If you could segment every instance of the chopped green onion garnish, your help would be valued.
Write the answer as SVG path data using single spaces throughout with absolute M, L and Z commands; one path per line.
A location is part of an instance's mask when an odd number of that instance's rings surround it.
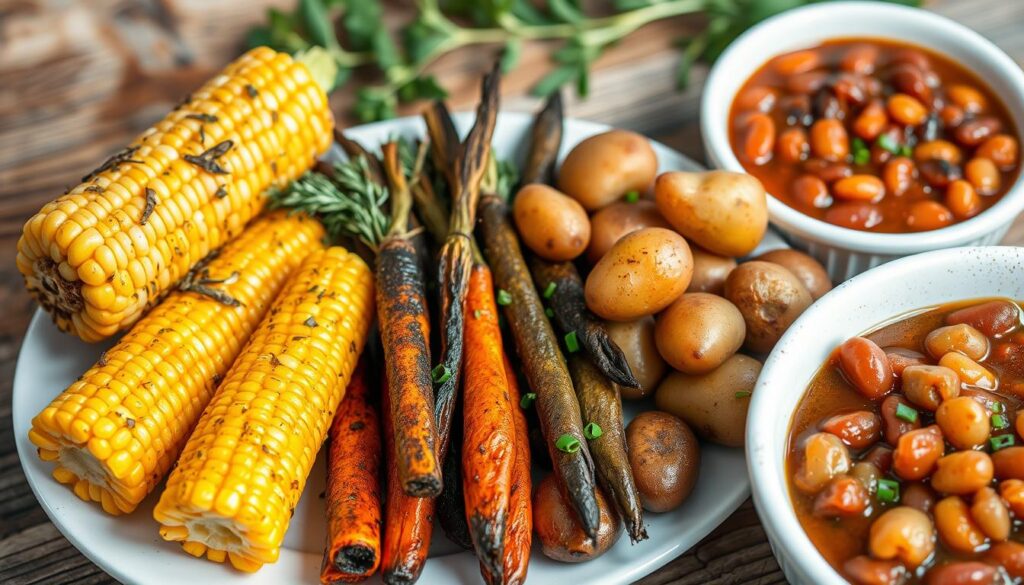
M 481 310 L 477 309 L 473 312 L 474 319 L 479 319 L 481 315 Z
M 526 409 L 530 407 L 536 399 L 536 394 L 531 392 L 525 394 L 521 397 L 520 404 L 521 408 Z
M 753 394 L 749 391 L 737 391 L 734 395 L 736 399 L 746 398 L 751 396 Z
M 914 409 L 900 402 L 897 406 L 895 414 L 896 417 L 907 422 L 914 423 L 918 421 L 918 412 Z
M 904 157 L 909 157 L 911 156 L 913 152 L 912 148 L 908 145 L 903 145 L 900 149 L 900 150 L 899 154 Z
M 635 203 L 639 201 L 640 195 L 638 191 L 634 190 L 626 193 L 625 196 L 625 200 L 629 203 Z
M 550 282 L 547 286 L 543 292 L 543 298 L 548 299 L 552 298 L 557 288 L 557 284 L 554 282 Z
M 1005 405 L 1000 402 L 993 402 L 991 405 L 991 411 L 994 413 L 1001 413 L 1005 411 Z
M 591 422 L 584 427 L 583 432 L 584 436 L 589 440 L 592 440 L 600 437 L 604 433 L 600 426 L 597 423 Z
M 900 145 L 896 143 L 895 139 L 888 134 L 881 134 L 875 143 L 881 148 L 891 153 L 896 154 L 900 153 Z
M 852 145 L 853 149 L 858 150 L 864 150 L 868 148 L 862 139 L 856 136 L 852 141 Z
M 993 451 L 997 451 L 1007 447 L 1013 446 L 1015 443 L 1015 437 L 1011 434 L 1003 434 L 990 438 L 989 442 Z
M 1007 428 L 1009 426 L 1009 422 L 1006 417 L 1002 414 L 996 414 L 991 416 L 991 424 L 994 429 L 999 430 Z
M 503 289 L 499 289 L 497 296 L 497 303 L 502 306 L 509 306 L 512 302 L 512 298 L 511 294 L 507 291 Z
M 545 314 L 549 319 L 554 317 L 554 311 L 549 307 L 545 309 Z
M 580 448 L 580 443 L 578 439 L 569 434 L 563 434 L 556 440 L 555 445 L 557 449 L 566 453 L 576 453 Z
M 570 353 L 576 353 L 579 349 L 579 345 L 576 332 L 572 331 L 565 335 L 565 340 L 567 351 Z
M 866 150 L 855 150 L 853 160 L 855 165 L 865 165 L 870 162 L 870 151 Z
M 900 495 L 900 485 L 897 481 L 886 479 L 879 479 L 877 483 L 877 490 L 876 494 L 878 499 L 885 503 L 895 503 L 899 501 Z
M 447 381 L 451 377 L 451 373 L 447 366 L 443 364 L 439 364 L 433 368 L 431 372 L 433 382 L 437 384 L 441 384 Z

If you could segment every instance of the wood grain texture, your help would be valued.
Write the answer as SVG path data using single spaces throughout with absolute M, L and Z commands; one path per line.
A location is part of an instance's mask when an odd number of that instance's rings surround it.
M 266 6 L 291 6 L 295 0 L 0 0 L 0 584 L 96 584 L 116 582 L 78 552 L 50 523 L 30 491 L 16 454 L 11 419 L 11 391 L 16 355 L 33 309 L 14 266 L 15 244 L 24 221 L 41 206 L 154 121 L 237 53 L 244 30 L 262 19 Z M 678 61 L 671 42 L 701 24 L 700 19 L 679 19 L 649 26 L 602 57 L 592 78 L 590 100 L 567 99 L 567 114 L 643 131 L 697 160 L 703 160 L 697 121 L 703 68 L 695 69 L 691 90 L 675 93 L 673 73 Z M 748 502 L 707 538 L 659 571 L 639 581 L 643 585 L 767 585 L 786 582 L 774 560 L 752 505 Z M 927 6 L 983 33 L 1020 62 L 1024 61 L 1024 3 L 1001 0 L 933 0 Z M 431 69 L 451 92 L 452 108 L 463 109 L 476 102 L 479 78 L 494 52 L 472 47 L 441 59 Z M 505 109 L 532 110 L 537 101 L 523 94 L 548 70 L 548 47 L 530 44 L 524 51 L 520 67 L 504 81 Z M 341 91 L 331 101 L 342 125 L 353 121 L 345 117 L 352 93 Z M 1024 221 L 1017 221 L 1005 242 L 1024 245 Z M 399 19 L 408 11 L 408 3 L 396 3 L 392 14 Z

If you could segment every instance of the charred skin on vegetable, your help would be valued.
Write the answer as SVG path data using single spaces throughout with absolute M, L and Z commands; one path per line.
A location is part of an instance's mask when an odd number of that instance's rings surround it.
M 516 453 L 512 473 L 512 481 L 509 499 L 509 514 L 505 524 L 503 574 L 504 582 L 508 585 L 519 585 L 525 582 L 527 574 L 532 540 L 532 496 L 531 455 L 528 422 L 523 408 L 515 408 L 522 403 L 517 375 L 505 350 L 503 357 L 509 400 L 513 407 L 513 418 L 515 433 L 515 449 Z
M 564 127 L 563 109 L 561 91 L 555 91 L 547 100 L 541 111 L 535 117 L 530 136 L 530 147 L 522 177 L 522 185 L 533 183 L 551 184 L 553 180 L 554 168 L 563 137 Z

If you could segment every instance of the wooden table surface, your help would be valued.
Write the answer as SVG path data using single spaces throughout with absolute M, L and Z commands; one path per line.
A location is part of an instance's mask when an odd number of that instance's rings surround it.
M 26 294 L 14 263 L 16 242 L 24 221 L 42 205 L 154 121 L 237 52 L 242 34 L 271 5 L 289 7 L 294 0 L 242 0 L 210 2 L 206 0 L 24 0 L 0 3 L 0 584 L 87 584 L 116 582 L 82 555 L 51 524 L 29 489 L 16 453 L 11 420 L 12 380 L 19 346 L 35 307 Z M 588 101 L 569 99 L 568 114 L 642 131 L 698 160 L 703 160 L 698 129 L 699 90 L 706 70 L 698 67 L 688 92 L 673 91 L 673 72 L 678 58 L 671 41 L 700 25 L 700 19 L 684 19 L 650 25 L 599 60 Z M 644 580 L 642 584 L 768 584 L 785 582 L 749 500 L 706 539 Z M 984 34 L 1021 63 L 1024 59 L 1024 3 L 999 0 L 933 0 L 927 6 Z M 490 57 L 487 51 L 469 49 L 444 57 L 432 69 L 452 94 L 452 107 L 467 108 L 476 97 L 477 77 Z M 546 71 L 548 47 L 528 46 L 518 69 L 504 83 L 504 108 L 530 111 L 537 103 L 523 94 Z M 340 91 L 331 99 L 341 125 L 345 123 L 351 92 Z M 1018 220 L 1005 242 L 1024 245 L 1024 221 Z M 395 5 L 398 18 L 408 7 Z

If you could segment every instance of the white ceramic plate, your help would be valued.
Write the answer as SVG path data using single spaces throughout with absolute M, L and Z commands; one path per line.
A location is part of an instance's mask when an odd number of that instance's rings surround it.
M 131 515 L 114 518 L 103 513 L 98 505 L 81 502 L 71 491 L 51 478 L 51 465 L 38 460 L 35 447 L 26 439 L 32 418 L 97 359 L 111 343 L 89 345 L 58 331 L 41 310 L 31 321 L 18 361 L 13 388 L 13 422 L 19 456 L 34 494 L 54 523 L 81 552 L 110 574 L 126 584 L 164 584 L 169 583 L 271 585 L 318 583 L 324 538 L 323 507 L 319 497 L 324 488 L 324 458 L 319 457 L 308 486 L 297 507 L 277 563 L 266 565 L 256 574 L 242 574 L 229 566 L 187 556 L 178 545 L 161 540 L 151 513 L 162 486 Z M 590 563 L 564 564 L 547 560 L 535 546 L 528 576 L 533 583 L 586 583 L 590 585 L 627 583 L 646 575 L 689 549 L 732 513 L 750 494 L 743 451 L 704 444 L 698 485 L 683 506 L 669 514 L 646 514 L 649 540 L 632 547 L 625 535 L 608 553 Z M 419 583 L 428 584 L 473 583 L 481 581 L 475 556 L 455 548 L 437 528 L 431 554 Z M 349 129 L 345 133 L 370 148 L 392 135 L 421 136 L 425 130 L 420 118 L 406 118 Z M 493 143 L 502 157 L 520 155 L 532 120 L 526 113 L 500 115 Z M 566 122 L 563 153 L 585 137 L 608 129 L 600 124 L 571 120 Z M 661 170 L 699 170 L 697 163 L 655 142 Z M 762 246 L 765 250 L 784 246 L 776 235 L 770 234 Z M 458 115 L 455 122 L 464 133 L 472 121 L 472 115 Z M 627 404 L 627 418 L 637 413 L 640 405 Z

